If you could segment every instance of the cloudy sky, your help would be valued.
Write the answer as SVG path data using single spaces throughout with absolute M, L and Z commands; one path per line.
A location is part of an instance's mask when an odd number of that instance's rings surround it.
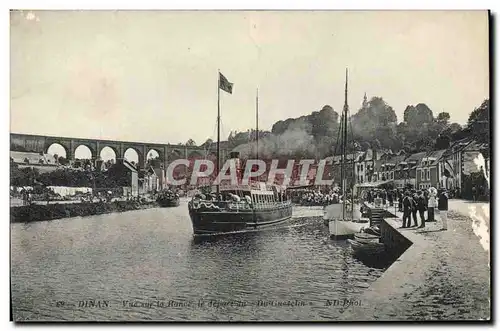
M 231 130 L 247 130 L 255 125 L 255 93 L 258 86 L 260 97 L 260 128 L 268 129 L 278 120 L 309 114 L 329 103 L 337 112 L 342 110 L 345 67 L 349 67 L 349 103 L 353 112 L 359 108 L 364 94 L 383 97 L 396 111 L 399 121 L 407 104 L 426 103 L 434 112 L 449 111 L 453 122 L 465 123 L 470 112 L 488 96 L 488 24 L 486 12 L 354 12 L 205 12 L 127 11 L 25 11 L 11 13 L 11 132 L 91 138 L 178 143 L 193 138 L 198 144 L 216 136 L 217 90 L 217 69 L 235 84 L 232 96 L 221 91 L 222 131 L 225 138 Z

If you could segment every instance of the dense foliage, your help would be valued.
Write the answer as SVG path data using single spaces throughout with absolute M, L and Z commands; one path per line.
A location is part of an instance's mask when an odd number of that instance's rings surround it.
M 50 172 L 40 173 L 36 168 L 28 167 L 20 168 L 15 164 L 11 163 L 10 174 L 10 181 L 12 186 L 39 186 L 37 185 L 52 186 L 83 187 L 108 188 L 116 188 L 124 186 L 129 186 L 130 176 L 122 174 L 120 167 L 113 167 L 104 172 L 98 171 L 82 171 L 81 169 L 65 168 L 59 168 Z
M 408 105 L 404 112 L 403 119 L 399 123 L 394 109 L 380 97 L 374 97 L 369 101 L 365 99 L 361 108 L 356 111 L 350 118 L 348 129 L 348 153 L 355 150 L 378 149 L 389 149 L 396 152 L 402 149 L 410 153 L 448 148 L 452 141 L 468 137 L 475 138 L 482 142 L 489 142 L 489 100 L 485 100 L 482 104 L 471 113 L 467 124 L 463 129 L 460 124 L 451 122 L 450 114 L 446 112 L 434 113 L 426 104 Z M 326 105 L 319 111 L 313 112 L 309 115 L 277 121 L 272 127 L 271 132 L 259 131 L 259 155 L 265 156 L 315 157 L 320 158 L 336 154 L 339 139 L 340 115 L 331 107 Z M 244 157 L 255 153 L 255 131 L 250 130 L 246 132 L 232 132 L 228 138 L 231 147 L 241 152 Z M 206 144 L 213 142 L 209 139 Z

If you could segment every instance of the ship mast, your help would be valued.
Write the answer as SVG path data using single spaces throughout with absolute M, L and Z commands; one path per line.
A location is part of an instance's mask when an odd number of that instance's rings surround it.
M 220 71 L 219 69 L 218 76 L 218 82 L 217 86 L 218 96 L 218 103 L 217 112 L 218 110 L 217 117 L 217 149 L 216 158 L 217 156 L 216 165 L 216 169 L 217 177 L 219 176 L 220 168 L 220 85 Z M 216 186 L 216 190 L 217 196 L 218 197 L 220 190 L 219 184 L 217 180 Z
M 259 100 L 258 93 L 258 89 L 257 87 L 256 94 L 256 159 L 258 159 L 259 151 L 259 130 L 258 123 L 259 125 L 258 118 L 258 114 Z
M 342 143 L 341 148 L 342 146 L 341 167 L 341 180 L 343 200 L 342 207 L 342 219 L 345 219 L 346 211 L 346 200 L 347 196 L 346 187 L 346 169 L 345 165 L 347 157 L 346 153 L 347 137 L 347 127 L 348 103 L 347 99 L 348 87 L 348 70 L 346 67 L 345 95 L 345 100 L 343 109 L 342 124 Z

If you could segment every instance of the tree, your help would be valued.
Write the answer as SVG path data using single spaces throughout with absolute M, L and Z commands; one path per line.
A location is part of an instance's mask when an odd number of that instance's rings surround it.
M 451 138 L 447 135 L 440 135 L 436 140 L 436 142 L 434 148 L 438 150 L 445 149 L 447 149 L 450 145 Z
M 447 126 L 450 119 L 450 114 L 447 112 L 442 112 L 437 115 L 436 120 L 439 124 L 441 124 L 445 126 Z
M 483 103 L 470 114 L 467 125 L 467 129 L 474 138 L 480 142 L 485 143 L 489 143 L 490 139 L 490 103 L 488 98 Z
M 152 167 L 155 168 L 159 167 L 161 164 L 161 160 L 159 156 L 156 156 L 158 157 L 148 159 L 147 161 L 147 165 Z
M 28 151 L 25 147 L 15 143 L 11 143 L 10 146 L 10 150 L 13 151 L 28 152 Z
M 381 147 L 389 148 L 393 148 L 393 144 L 397 139 L 396 135 L 397 121 L 397 117 L 395 112 L 392 107 L 385 102 L 381 97 L 373 97 L 370 101 L 355 114 L 351 116 L 352 132 L 355 140 L 362 144 L 362 142 L 369 142 L 373 149 L 373 141 L 378 139 L 378 143 L 382 145 Z
M 434 119 L 432 110 L 425 104 L 420 103 L 415 106 L 407 106 L 404 112 L 404 121 L 411 126 L 417 126 L 421 125 L 425 123 L 432 123 Z
M 454 133 L 458 131 L 462 130 L 462 126 L 460 124 L 456 123 L 451 123 L 448 127 L 448 131 L 449 129 L 451 133 Z
M 193 139 L 189 139 L 186 143 L 185 145 L 188 146 L 196 146 L 196 144 L 194 140 Z
M 64 157 L 63 156 L 59 156 L 57 159 L 58 163 L 62 165 L 66 165 L 68 164 L 68 160 Z
M 202 146 L 203 148 L 207 148 L 211 147 L 212 143 L 213 145 L 213 140 L 209 138 L 208 138 Z M 231 138 L 231 134 L 232 134 L 231 132 L 230 136 Z M 230 138 L 227 139 L 230 140 Z

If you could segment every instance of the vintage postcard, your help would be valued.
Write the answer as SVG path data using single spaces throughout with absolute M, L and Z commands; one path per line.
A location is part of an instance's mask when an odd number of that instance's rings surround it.
M 490 212 L 490 95 L 489 52 L 490 12 L 486 11 L 253 11 L 11 10 L 10 15 L 10 223 L 12 320 L 16 322 L 131 321 L 275 322 L 280 321 L 491 321 Z

